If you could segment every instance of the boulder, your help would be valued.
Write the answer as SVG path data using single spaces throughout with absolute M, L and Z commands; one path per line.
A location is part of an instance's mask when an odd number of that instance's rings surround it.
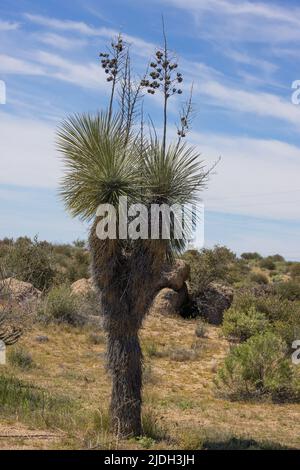
M 179 313 L 182 306 L 187 300 L 188 296 L 188 291 L 185 283 L 180 290 L 176 291 L 169 288 L 164 288 L 160 290 L 154 299 L 151 308 L 151 313 L 159 315 L 173 315 Z
M 85 278 L 78 280 L 71 285 L 71 289 L 72 291 L 75 295 L 83 295 L 81 296 L 87 295 L 93 292 L 95 292 L 95 288 L 93 284 L 92 279 L 90 278 L 88 279 Z
M 21 281 L 14 278 L 7 278 L 7 279 L 0 281 L 0 295 L 7 296 L 10 300 L 19 302 L 25 300 L 36 298 L 40 298 L 42 292 L 37 289 L 30 283 Z
M 188 279 L 190 274 L 190 267 L 184 260 L 176 259 L 172 265 L 166 265 L 163 269 L 161 277 L 158 282 L 157 288 L 160 289 L 165 288 L 169 288 L 178 291 L 183 288 L 185 283 Z
M 207 288 L 196 300 L 197 305 L 200 315 L 204 316 L 209 323 L 216 325 L 222 324 L 224 312 L 231 306 L 233 299 L 233 289 L 230 287 L 222 285 L 218 283 L 211 283 Z

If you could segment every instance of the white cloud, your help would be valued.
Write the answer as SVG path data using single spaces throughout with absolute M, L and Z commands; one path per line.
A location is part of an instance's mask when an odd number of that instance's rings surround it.
M 206 133 L 202 134 L 194 133 L 190 136 L 201 152 L 204 160 L 209 165 L 221 155 L 223 160 L 217 165 L 216 174 L 211 175 L 210 181 L 204 195 L 206 209 L 227 213 L 250 215 L 272 219 L 291 220 L 299 220 L 300 214 L 299 167 L 300 159 L 300 148 L 280 141 L 255 139 Z M 55 148 L 55 126 L 43 123 L 37 120 L 14 117 L 1 112 L 0 120 L 1 162 L 5 172 L 0 172 L 0 183 L 31 187 L 55 188 L 62 174 L 62 166 Z
M 1 111 L 0 118 L 1 166 L 6 170 L 0 172 L 0 183 L 23 186 L 46 187 L 56 187 L 59 176 L 59 163 L 54 146 L 54 127 L 36 120 L 23 119 L 11 116 Z
M 234 61 L 239 63 L 241 64 L 250 65 L 250 66 L 259 68 L 266 73 L 271 73 L 275 72 L 278 68 L 278 66 L 268 61 L 249 55 L 247 52 L 243 51 L 243 52 L 232 49 L 224 49 L 223 51 L 224 55 L 225 55 Z
M 100 68 L 96 63 L 79 63 L 70 61 L 58 55 L 42 51 L 38 51 L 35 56 L 36 60 L 46 68 L 48 76 L 61 80 L 75 84 L 83 88 L 87 88 L 98 89 L 106 83 Z
M 102 27 L 97 28 L 89 25 L 83 22 L 79 22 L 70 20 L 64 20 L 26 13 L 25 16 L 28 20 L 41 26 L 67 32 L 77 33 L 89 37 L 102 37 L 108 39 L 115 37 L 119 34 L 119 31 L 113 29 Z M 121 31 L 124 40 L 136 47 L 133 52 L 143 57 L 149 57 L 154 51 L 155 45 L 138 37 L 126 34 Z
M 60 49 L 64 50 L 68 50 L 84 46 L 88 43 L 84 40 L 78 39 L 74 37 L 70 38 L 53 33 L 46 33 L 44 34 L 39 34 L 37 38 L 39 41 L 43 43 L 54 47 Z
M 45 71 L 39 66 L 31 62 L 20 59 L 3 54 L 0 54 L 0 72 L 4 74 L 10 74 L 33 75 L 45 75 Z
M 59 19 L 26 13 L 24 16 L 30 21 L 39 25 L 49 28 L 51 28 L 63 31 L 69 31 L 78 33 L 89 36 L 97 36 L 104 33 L 110 31 L 103 28 L 98 29 L 90 26 L 83 22 L 79 22 L 68 20 L 59 20 Z
M 200 134 L 194 133 L 191 138 L 197 144 L 205 161 L 212 163 L 221 155 L 221 160 L 216 169 L 216 173 L 211 175 L 207 191 L 203 194 L 207 209 L 226 213 L 241 214 L 260 217 L 287 220 L 300 220 L 300 196 L 299 181 L 300 147 L 276 140 L 270 140 L 256 139 L 237 136 L 225 136 L 213 134 Z
M 100 89 L 101 86 L 105 86 L 106 82 L 99 65 L 92 63 L 79 63 L 68 60 L 59 55 L 41 51 L 39 51 L 32 54 L 32 60 L 25 60 L 5 55 L 0 55 L 0 72 L 4 74 L 43 76 L 72 83 L 83 88 L 92 89 Z
M 264 116 L 270 118 L 275 118 L 293 125 L 298 129 L 300 125 L 300 108 L 292 104 L 289 95 L 285 99 L 273 94 L 262 92 L 252 92 L 228 86 L 216 81 L 211 80 L 197 85 L 196 91 L 209 97 L 215 105 L 223 107 L 227 109 L 235 110 L 241 112 L 252 113 L 259 116 Z
M 173 5 L 186 11 L 191 12 L 197 21 L 199 34 L 208 37 L 213 40 L 219 39 L 225 39 L 230 42 L 234 41 L 266 42 L 274 44 L 300 40 L 300 8 L 291 7 L 284 7 L 276 5 L 272 2 L 264 2 L 225 0 L 187 0 L 183 2 L 180 0 L 163 0 L 165 3 Z
M 0 20 L 0 32 L 5 31 L 10 31 L 17 30 L 19 27 L 19 23 L 13 22 L 9 22 Z

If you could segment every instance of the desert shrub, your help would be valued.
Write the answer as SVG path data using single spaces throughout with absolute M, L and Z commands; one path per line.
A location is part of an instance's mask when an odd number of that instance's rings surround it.
M 28 351 L 23 348 L 19 346 L 9 350 L 8 355 L 8 360 L 11 365 L 19 368 L 22 370 L 27 370 L 31 369 L 34 365 L 34 363 L 33 359 L 31 355 Z
M 287 351 L 286 346 L 282 339 L 278 337 L 272 332 L 266 332 L 252 337 L 246 342 L 232 348 L 224 363 L 223 367 L 218 371 L 215 381 L 216 386 L 220 393 L 232 399 L 245 399 L 269 397 L 275 400 L 285 401 L 292 398 L 296 399 L 298 395 L 296 387 L 293 382 L 293 371 L 290 365 L 290 361 L 286 357 Z
M 212 249 L 204 249 L 200 251 L 193 250 L 184 254 L 183 257 L 189 264 L 191 268 L 190 287 L 192 295 L 198 295 L 205 291 L 205 290 L 210 283 L 214 281 L 226 281 L 229 275 L 229 272 L 232 265 L 236 260 L 236 256 L 227 247 L 217 246 Z
M 89 253 L 78 247 L 73 249 L 73 253 L 71 258 L 67 266 L 66 273 L 67 278 L 70 283 L 74 282 L 80 279 L 89 277 L 89 268 L 90 262 Z
M 197 350 L 195 349 L 175 348 L 171 348 L 169 352 L 170 359 L 174 361 L 181 362 L 183 362 L 197 359 L 198 355 Z
M 261 260 L 262 258 L 262 257 L 259 253 L 255 252 L 246 252 L 241 254 L 241 258 L 245 260 Z
M 265 258 L 264 258 L 259 262 L 259 266 L 264 269 L 270 270 L 271 271 L 276 269 L 276 265 L 274 261 L 269 257 Z
M 22 281 L 29 282 L 33 284 L 37 288 L 41 290 L 48 289 L 51 285 L 55 274 L 53 253 L 50 244 L 46 242 L 39 242 L 36 236 L 33 241 L 26 237 L 22 237 L 17 239 L 15 243 L 9 246 L 9 248 L 2 262 L 5 265 L 8 277 L 14 277 Z
M 296 280 L 297 278 L 299 281 L 300 277 L 300 263 L 295 263 L 291 266 L 290 271 L 290 272 L 292 279 Z
M 300 282 L 292 281 L 286 281 L 288 282 L 284 282 L 277 284 L 276 289 L 277 293 L 281 299 L 289 300 L 293 301 L 298 300 L 300 300 Z
M 281 321 L 289 321 L 291 316 L 295 310 L 295 306 L 289 301 L 285 299 L 283 301 L 278 295 L 272 295 L 270 296 L 263 296 L 255 298 L 254 302 L 256 309 L 260 312 L 264 313 L 269 320 L 272 321 L 280 320 Z
M 291 302 L 287 300 L 283 300 L 277 295 L 262 295 L 264 294 L 258 296 L 249 290 L 238 292 L 235 296 L 232 304 L 232 308 L 240 311 L 247 312 L 252 306 L 259 312 L 265 314 L 266 318 L 270 321 L 281 320 L 288 321 L 292 312 L 294 312 L 296 306 Z
M 267 285 L 269 282 L 268 278 L 265 273 L 259 272 L 253 272 L 252 274 L 251 272 L 250 278 L 251 282 L 254 282 L 258 284 Z
M 232 308 L 239 311 L 246 312 L 251 308 L 255 308 L 256 311 L 264 315 L 269 322 L 268 328 L 274 332 L 286 342 L 288 348 L 290 349 L 294 339 L 298 339 L 300 336 L 300 302 L 282 299 L 277 295 L 262 295 L 257 297 L 249 292 L 236 294 L 233 303 Z
M 81 296 L 77 296 L 77 301 L 79 310 L 82 315 L 87 317 L 90 316 L 100 316 L 101 314 L 101 303 L 99 302 L 99 298 L 96 292 L 92 291 L 90 292 L 89 292 L 85 295 Z
M 163 349 L 158 347 L 158 346 L 155 342 L 151 341 L 148 341 L 143 343 L 143 347 L 142 347 L 144 354 L 150 358 L 154 357 L 158 358 L 162 358 L 168 356 L 169 352 L 167 349 Z
M 284 262 L 285 260 L 283 256 L 278 254 L 274 254 L 276 255 L 272 255 L 268 257 L 268 259 L 274 262 Z
M 253 305 L 249 309 L 244 311 L 238 310 L 232 307 L 225 312 L 223 321 L 222 330 L 225 337 L 232 340 L 245 341 L 252 336 L 258 333 L 263 331 L 267 328 L 269 323 L 266 318 L 264 314 L 257 311 Z
M 142 424 L 143 434 L 145 437 L 153 439 L 155 441 L 160 441 L 168 439 L 168 436 L 165 428 L 161 424 L 157 414 L 152 408 L 148 407 L 144 409 L 142 416 Z
M 204 320 L 200 319 L 197 322 L 196 328 L 195 329 L 195 333 L 197 337 L 202 338 L 206 336 L 207 332 L 207 324 Z
M 41 306 L 39 314 L 41 319 L 47 322 L 66 323 L 70 324 L 74 326 L 82 325 L 84 322 L 84 318 L 79 312 L 78 307 L 79 309 L 78 301 L 76 296 L 72 295 L 70 288 L 65 285 L 57 287 L 53 287 L 49 292 Z

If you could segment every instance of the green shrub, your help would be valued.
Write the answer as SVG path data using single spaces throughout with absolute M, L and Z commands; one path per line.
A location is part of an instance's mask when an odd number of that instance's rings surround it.
M 76 296 L 72 295 L 70 288 L 65 285 L 57 287 L 53 287 L 49 292 L 42 305 L 40 309 L 40 315 L 43 320 L 47 322 L 66 323 L 70 324 L 74 326 L 82 325 L 84 322 L 84 317 L 80 314 L 78 310 L 79 306 Z
M 199 319 L 196 326 L 195 333 L 197 337 L 202 338 L 206 336 L 207 332 L 207 324 L 204 320 L 200 319 Z
M 283 256 L 278 254 L 274 254 L 276 255 L 272 255 L 268 257 L 268 259 L 274 262 L 284 262 L 285 260 Z
M 225 337 L 231 340 L 245 341 L 252 336 L 258 333 L 264 331 L 268 327 L 269 323 L 266 318 L 264 314 L 257 311 L 253 305 L 249 309 L 244 311 L 238 310 L 232 307 L 225 312 L 223 322 L 222 330 Z
M 300 263 L 294 263 L 290 269 L 290 272 L 292 279 L 296 280 L 297 278 L 299 281 L 300 277 Z
M 281 299 L 292 300 L 290 301 L 300 300 L 300 283 L 295 281 L 286 281 L 288 282 L 284 282 L 277 284 L 276 289 L 277 293 Z
M 286 300 L 282 300 L 279 296 L 273 295 L 269 296 L 263 296 L 255 298 L 255 306 L 258 311 L 265 314 L 269 321 L 274 321 L 278 320 L 285 321 L 289 321 L 291 316 L 295 310 L 295 306 L 290 301 Z
M 32 242 L 28 237 L 23 237 L 16 240 L 14 244 L 10 245 L 5 257 L 2 260 L 7 273 L 7 277 L 14 277 L 22 281 L 29 282 L 39 289 L 44 290 L 50 287 L 55 276 L 54 261 L 51 245 L 46 242 L 39 242 L 36 237 Z
M 251 272 L 250 278 L 251 282 L 255 282 L 255 283 L 263 285 L 267 285 L 269 282 L 269 280 L 267 276 L 263 273 L 257 272 L 253 272 L 252 274 Z
M 298 397 L 297 390 L 293 383 L 293 372 L 290 364 L 290 360 L 286 358 L 287 350 L 286 346 L 283 341 L 272 332 L 266 332 L 252 337 L 247 342 L 234 347 L 225 360 L 224 365 L 218 372 L 215 383 L 220 393 L 232 399 L 247 399 L 263 397 L 269 397 L 275 400 L 283 401 Z
M 255 252 L 246 252 L 241 254 L 241 258 L 245 260 L 261 260 L 262 258 L 262 257 L 259 253 Z
M 227 247 L 217 246 L 212 249 L 204 249 L 200 251 L 192 250 L 184 254 L 183 259 L 189 263 L 191 269 L 190 286 L 192 296 L 196 296 L 204 292 L 209 284 L 214 281 L 228 280 L 231 267 L 236 261 L 236 256 Z
M 276 268 L 275 262 L 269 257 L 265 258 L 264 258 L 260 261 L 259 266 L 264 269 L 270 270 L 275 270 Z
M 10 364 L 21 369 L 22 370 L 27 370 L 31 369 L 34 365 L 34 362 L 30 353 L 24 349 L 19 346 L 8 351 L 8 360 Z

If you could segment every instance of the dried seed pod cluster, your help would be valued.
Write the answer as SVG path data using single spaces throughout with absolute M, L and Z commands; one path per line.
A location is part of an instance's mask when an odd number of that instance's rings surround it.
M 177 132 L 178 136 L 183 138 L 186 137 L 186 133 L 188 130 L 188 121 L 186 117 L 184 116 L 182 116 L 180 121 L 181 125 L 181 127 Z
M 174 72 L 178 65 L 177 63 L 168 59 L 168 55 L 164 52 L 160 50 L 157 50 L 155 55 L 155 59 L 150 63 L 151 71 L 149 74 L 149 78 L 143 79 L 141 82 L 141 86 L 147 88 L 147 92 L 150 94 L 154 94 L 156 90 L 160 89 L 160 90 L 164 92 L 167 99 L 174 94 L 182 94 L 182 90 L 178 86 L 183 80 L 182 74 L 179 72 Z
M 102 67 L 107 75 L 108 75 L 107 80 L 109 82 L 114 80 L 118 73 L 118 60 L 121 54 L 124 49 L 123 39 L 119 36 L 117 41 L 111 43 L 112 51 L 111 53 L 104 53 L 102 52 L 98 55 L 101 59 L 101 63 Z

